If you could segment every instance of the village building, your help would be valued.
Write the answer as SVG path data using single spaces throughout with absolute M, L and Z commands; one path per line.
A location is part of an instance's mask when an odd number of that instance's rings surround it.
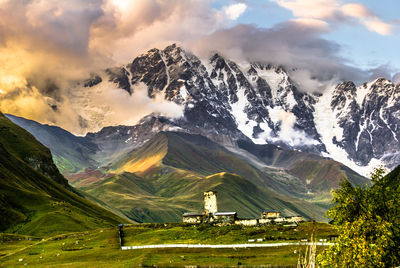
M 203 222 L 203 220 L 204 214 L 202 213 L 192 212 L 194 213 L 184 213 L 182 217 L 183 217 L 183 222 L 187 223 L 191 223 L 194 224 Z
M 292 216 L 288 217 L 285 217 L 285 221 L 288 222 L 298 223 L 303 221 L 302 217 L 300 216 Z
M 213 191 L 204 192 L 204 209 L 203 213 L 195 212 L 190 212 L 182 214 L 182 219 L 184 223 L 194 224 L 207 223 L 211 223 L 219 225 L 229 225 L 233 224 L 247 226 L 252 226 L 276 223 L 279 224 L 287 224 L 285 223 L 297 224 L 303 221 L 302 217 L 300 216 L 281 217 L 280 212 L 273 210 L 266 210 L 262 212 L 260 219 L 239 219 L 236 212 L 218 212 L 217 197 L 217 192 Z
M 234 223 L 237 219 L 237 213 L 235 212 L 215 212 L 217 213 L 213 214 L 214 221 L 217 223 L 226 224 L 230 224 Z
M 261 216 L 262 219 L 279 218 L 280 216 L 280 212 L 278 211 L 272 210 L 268 210 L 270 211 L 263 211 L 262 215 Z
M 217 202 L 217 196 L 215 191 L 206 191 L 208 192 L 204 192 L 204 213 L 207 214 L 212 214 L 217 213 L 218 209 Z

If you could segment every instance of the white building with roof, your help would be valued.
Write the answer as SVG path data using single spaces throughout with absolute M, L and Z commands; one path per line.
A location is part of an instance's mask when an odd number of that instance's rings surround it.
M 281 224 L 292 223 L 297 224 L 303 221 L 302 216 L 296 216 L 282 217 L 279 211 L 273 210 L 264 210 L 261 215 L 260 219 L 239 219 L 236 212 L 218 212 L 217 199 L 217 191 L 208 191 L 204 193 L 204 210 L 202 213 L 196 212 L 187 212 L 182 215 L 182 219 L 184 223 L 194 224 L 209 223 L 213 223 L 219 225 L 227 225 L 234 224 L 248 226 L 252 226 L 270 224 L 274 223 L 277 224 Z

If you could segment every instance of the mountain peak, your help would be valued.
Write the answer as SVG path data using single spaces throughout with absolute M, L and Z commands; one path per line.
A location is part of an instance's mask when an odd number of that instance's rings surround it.
M 246 138 L 260 144 L 271 143 L 288 148 L 317 153 L 337 155 L 336 160 L 345 161 L 337 157 L 342 156 L 355 164 L 352 169 L 357 169 L 357 165 L 368 165 L 374 159 L 381 159 L 384 154 L 377 153 L 383 145 L 365 146 L 370 147 L 367 151 L 356 153 L 364 142 L 379 141 L 378 137 L 371 139 L 378 131 L 373 126 L 387 126 L 388 138 L 395 142 L 400 137 L 396 125 L 390 122 L 397 122 L 396 116 L 387 113 L 387 107 L 398 107 L 400 87 L 382 77 L 358 87 L 351 81 L 343 82 L 319 95 L 298 90 L 288 71 L 280 65 L 256 61 L 239 64 L 223 56 L 219 53 L 215 53 L 207 60 L 203 61 L 174 43 L 162 49 L 153 49 L 135 58 L 132 63 L 117 69 L 110 69 L 108 73 L 116 86 L 125 90 L 132 94 L 135 84 L 142 83 L 147 86 L 148 96 L 152 98 L 157 95 L 180 105 L 183 109 L 184 116 L 176 120 L 171 125 L 218 140 L 222 139 L 230 144 L 234 143 L 237 138 Z M 372 124 L 365 116 L 371 114 L 377 106 L 386 115 Z M 326 130 L 320 120 L 329 115 L 333 131 L 323 140 Z M 89 85 L 97 86 L 101 79 L 97 79 Z M 371 129 L 365 130 L 367 124 L 371 125 Z M 337 152 L 341 149 L 347 153 Z
M 175 43 L 174 43 L 170 45 L 169 45 L 162 50 L 164 52 L 170 53 L 173 52 L 178 52 L 185 51 L 182 48 Z

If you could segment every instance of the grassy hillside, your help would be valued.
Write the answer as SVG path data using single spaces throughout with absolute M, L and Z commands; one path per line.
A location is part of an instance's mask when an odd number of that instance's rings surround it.
M 252 166 L 224 148 L 201 136 L 170 132 L 158 134 L 140 148 L 129 153 L 106 169 L 76 175 L 71 177 L 76 187 L 136 221 L 143 222 L 172 222 L 181 221 L 181 214 L 188 211 L 203 211 L 203 192 L 209 190 L 215 190 L 219 192 L 219 201 L 221 210 L 237 211 L 241 217 L 258 217 L 263 209 L 278 209 L 287 215 L 295 215 L 299 214 L 307 218 L 324 220 L 324 209 L 316 205 L 293 197 L 298 191 L 307 191 L 301 188 L 301 181 L 279 171 L 270 170 L 266 173 Z M 276 193 L 276 188 L 283 194 Z M 238 175 L 225 172 L 236 172 Z M 288 191 L 294 195 L 286 194 Z
M 138 149 L 128 153 L 121 159 L 113 163 L 111 168 L 112 172 L 120 173 L 125 172 L 135 173 L 139 175 L 143 175 L 145 176 L 158 171 L 162 164 L 162 159 L 166 156 L 168 148 L 168 140 L 163 134 L 159 134 L 153 138 L 151 142 L 148 142 Z
M 344 179 L 348 180 L 354 185 L 367 185 L 371 182 L 369 180 L 350 169 L 338 162 L 333 160 L 325 159 L 302 159 L 297 161 L 291 169 L 289 169 L 289 173 L 297 177 L 302 179 L 302 181 L 309 185 L 312 190 L 318 192 L 326 192 L 331 189 L 335 189 L 338 188 L 339 182 Z
M 205 177 L 187 171 L 178 170 L 165 174 L 160 174 L 151 178 L 143 178 L 131 173 L 119 174 L 95 184 L 86 189 L 87 193 L 101 200 L 109 206 L 117 209 L 135 221 L 144 222 L 180 222 L 182 213 L 190 211 L 203 211 L 203 191 L 214 190 L 218 192 L 218 205 L 220 211 L 237 211 L 240 217 L 259 217 L 263 209 L 276 209 L 287 215 L 301 215 L 308 218 L 323 220 L 324 209 L 313 204 L 298 199 L 280 195 L 272 191 L 259 188 L 236 174 L 220 173 Z
M 88 201 L 72 192 L 66 181 L 60 174 L 52 161 L 51 155 L 48 149 L 41 144 L 30 134 L 10 121 L 0 113 L 0 230 L 14 233 L 45 236 L 60 233 L 85 230 L 114 225 L 125 220 L 112 213 Z
M 7 115 L 10 119 L 35 135 L 36 138 L 51 149 L 54 160 L 58 167 L 75 185 L 88 186 L 93 182 L 108 176 L 110 166 L 113 173 L 130 172 L 146 177 L 159 172 L 160 164 L 164 164 L 180 169 L 189 170 L 205 176 L 224 171 L 238 174 L 260 187 L 270 188 L 284 194 L 302 197 L 307 193 L 311 192 L 318 196 L 322 195 L 329 197 L 330 189 L 338 187 L 339 181 L 345 177 L 355 184 L 365 184 L 369 181 L 342 164 L 314 154 L 282 149 L 274 145 L 257 145 L 249 141 L 238 140 L 238 147 L 250 153 L 260 160 L 257 164 L 246 156 L 231 152 L 201 136 L 178 133 L 161 133 L 152 139 L 153 143 L 148 143 L 138 150 L 128 152 L 136 146 L 122 144 L 116 129 L 109 127 L 102 130 L 102 138 L 95 144 L 91 137 L 95 134 L 84 137 L 77 137 L 62 129 L 54 126 L 43 125 L 33 121 L 11 115 Z M 106 170 L 97 170 L 100 165 L 105 165 Z M 260 163 L 266 167 L 260 169 Z M 119 128 L 130 128 L 120 126 Z
M 245 217 L 253 217 L 258 215 L 262 209 L 278 209 L 293 214 L 300 214 L 309 218 L 323 219 L 325 209 L 329 206 L 330 190 L 337 187 L 339 181 L 345 177 L 356 184 L 363 184 L 369 181 L 339 163 L 311 154 L 282 149 L 272 145 L 257 145 L 247 142 L 239 141 L 240 152 L 233 152 L 202 136 L 176 132 L 160 132 L 139 148 L 129 152 L 129 146 L 118 152 L 111 162 L 100 168 L 94 167 L 88 168 L 88 163 L 81 161 L 82 169 L 74 164 L 73 174 L 68 174 L 68 179 L 73 186 L 87 193 L 90 198 L 104 207 L 111 208 L 118 213 L 122 213 L 137 221 L 146 222 L 179 221 L 183 212 L 201 210 L 202 192 L 215 187 L 221 194 L 221 203 L 229 210 L 236 210 Z M 68 145 L 68 150 L 63 153 L 67 160 L 63 163 L 79 161 L 79 157 L 84 158 L 93 153 L 88 151 L 91 147 L 72 135 L 61 133 L 67 142 L 55 148 L 61 148 Z M 229 180 L 225 175 L 219 178 L 212 175 L 224 172 L 238 174 L 237 178 Z M 41 129 L 48 134 L 55 133 L 61 129 L 50 127 L 51 129 Z M 299 200 L 314 200 L 313 206 L 308 202 Z M 251 152 L 254 156 L 252 160 L 247 159 Z M 58 163 L 66 172 L 65 165 Z M 240 153 L 248 150 L 247 155 Z M 71 149 L 75 154 L 68 154 Z M 62 139 L 55 141 L 63 143 Z M 35 133 L 42 133 L 36 129 Z
M 66 188 L 72 189 L 69 185 L 67 180 L 62 176 L 52 160 L 52 156 L 49 150 L 39 142 L 27 131 L 13 123 L 0 113 L 0 143 L 4 152 L 28 165 L 43 174 L 47 176 Z
M 249 152 L 268 165 L 282 168 L 292 175 L 300 179 L 312 191 L 323 195 L 329 194 L 330 190 L 338 188 L 339 182 L 343 179 L 348 179 L 353 185 L 368 185 L 370 180 L 362 176 L 339 162 L 319 156 L 314 154 L 282 149 L 274 145 L 259 145 L 244 141 L 238 141 L 239 147 Z
M 395 189 L 399 187 L 400 183 L 400 165 L 399 165 L 385 176 L 386 178 L 386 182 L 388 187 L 392 187 Z
M 225 172 L 238 174 L 258 187 L 270 189 L 286 195 L 299 197 L 304 195 L 308 192 L 301 180 L 284 172 L 278 172 L 273 169 L 263 168 L 262 170 L 250 164 L 240 157 L 221 146 L 202 136 L 188 134 L 177 132 L 161 132 L 139 149 L 132 152 L 113 165 L 112 172 L 120 173 L 124 171 L 131 172 L 144 177 L 150 177 L 159 172 L 162 167 L 170 167 L 174 170 L 184 170 L 202 176 L 208 176 L 216 173 Z M 169 172 L 164 169 L 164 174 Z
M 40 124 L 34 121 L 7 114 L 6 117 L 16 124 L 20 126 L 29 132 L 34 134 L 36 139 L 47 147 L 50 148 L 54 161 L 59 169 L 63 174 L 71 174 L 83 170 L 88 167 L 92 167 L 97 166 L 97 163 L 89 156 L 95 153 L 98 149 L 96 145 L 84 138 L 75 136 L 65 130 L 55 126 L 45 125 Z
M 265 163 L 270 166 L 278 167 L 288 169 L 292 168 L 299 160 L 306 159 L 324 159 L 319 156 L 314 154 L 291 150 L 286 150 L 272 144 L 263 144 L 265 145 L 256 144 L 243 140 L 239 140 L 237 143 L 239 147 L 249 152 L 254 155 Z

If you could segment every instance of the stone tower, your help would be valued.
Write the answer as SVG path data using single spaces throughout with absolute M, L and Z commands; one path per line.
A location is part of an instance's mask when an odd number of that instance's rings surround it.
M 208 192 L 204 192 L 204 213 L 207 214 L 212 214 L 217 212 L 218 211 L 217 206 L 217 195 L 216 197 L 217 192 L 213 191 L 206 191 Z

